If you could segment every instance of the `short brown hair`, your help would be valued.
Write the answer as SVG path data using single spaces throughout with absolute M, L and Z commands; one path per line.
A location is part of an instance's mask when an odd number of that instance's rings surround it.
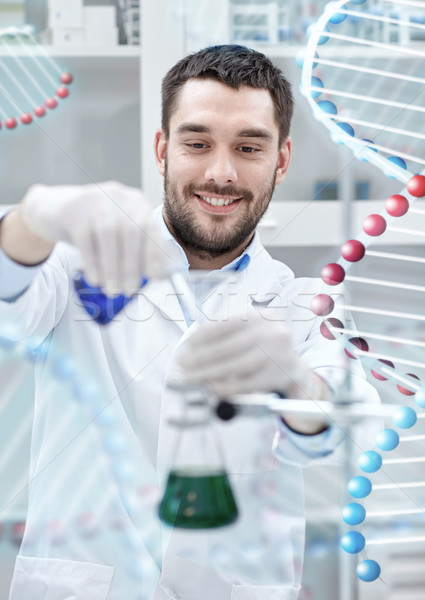
M 284 76 L 281 70 L 277 67 L 262 53 L 240 45 L 219 45 L 205 48 L 182 59 L 171 68 L 163 79 L 162 88 L 162 127 L 167 137 L 169 136 L 169 124 L 171 116 L 176 107 L 179 91 L 189 79 L 196 78 L 213 79 L 236 89 L 243 85 L 255 88 L 267 89 L 271 95 L 274 106 L 275 118 L 279 128 L 279 145 L 288 137 L 293 110 L 293 98 L 290 84 Z

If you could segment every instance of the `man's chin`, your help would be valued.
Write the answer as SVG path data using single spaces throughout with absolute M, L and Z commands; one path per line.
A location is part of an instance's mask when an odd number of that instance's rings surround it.
M 236 248 L 222 245 L 208 245 L 204 243 L 203 244 L 189 245 L 186 246 L 195 254 L 199 256 L 217 258 L 233 251 Z

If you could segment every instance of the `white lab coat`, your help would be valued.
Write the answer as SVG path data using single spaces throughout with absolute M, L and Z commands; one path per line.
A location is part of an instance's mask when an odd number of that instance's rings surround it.
M 159 497 L 173 460 L 175 430 L 167 422 L 178 403 L 164 385 L 165 378 L 173 378 L 174 356 L 188 328 L 168 280 L 149 283 L 113 322 L 101 328 L 86 315 L 71 284 L 72 274 L 79 265 L 78 252 L 64 244 L 58 244 L 54 253 L 38 273 L 30 287 L 14 302 L 0 301 L 0 323 L 7 322 L 10 337 L 29 340 L 36 353 L 36 389 L 27 527 L 17 561 L 9 600 L 166 600 L 172 598 L 203 600 L 296 600 L 300 588 L 304 539 L 303 465 L 332 450 L 341 437 L 336 429 L 307 440 L 284 430 L 275 417 L 260 418 L 242 417 L 217 426 L 240 515 L 236 524 L 215 530 L 189 532 L 160 525 L 156 515 Z M 225 304 L 229 314 L 264 308 L 270 302 L 293 331 L 296 350 L 333 385 L 343 374 L 343 352 L 338 343 L 325 340 L 318 331 L 319 321 L 307 310 L 312 297 L 320 291 L 321 281 L 295 278 L 289 268 L 271 258 L 256 237 L 250 247 L 251 262 L 242 273 L 238 292 Z M 363 398 L 376 399 L 372 390 L 360 375 L 354 379 Z M 170 249 L 184 265 L 185 255 L 161 224 Z M 209 315 L 221 316 L 213 298 L 203 306 Z

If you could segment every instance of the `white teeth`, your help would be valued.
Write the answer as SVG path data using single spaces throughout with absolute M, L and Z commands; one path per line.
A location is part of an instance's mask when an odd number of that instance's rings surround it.
M 211 197 L 200 196 L 201 199 L 212 205 L 217 206 L 226 206 L 231 203 L 235 201 L 235 199 L 226 199 Z

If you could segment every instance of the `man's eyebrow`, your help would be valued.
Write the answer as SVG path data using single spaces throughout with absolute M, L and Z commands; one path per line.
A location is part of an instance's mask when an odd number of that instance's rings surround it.
M 273 136 L 272 136 L 271 132 L 266 129 L 260 128 L 254 128 L 250 129 L 246 129 L 242 130 L 237 133 L 237 137 L 258 138 L 262 138 L 268 140 L 273 140 Z
M 264 128 L 247 128 L 249 129 L 244 129 L 237 132 L 236 137 L 253 138 L 261 138 L 267 140 L 273 140 L 273 136 L 269 130 Z M 193 122 L 185 122 L 180 125 L 177 129 L 177 134 L 194 133 L 200 133 L 211 134 L 211 129 L 207 126 L 199 123 Z
M 182 123 L 177 129 L 177 134 L 192 133 L 211 133 L 211 132 L 210 128 L 204 125 L 198 123 L 192 122 L 185 122 L 187 123 Z

